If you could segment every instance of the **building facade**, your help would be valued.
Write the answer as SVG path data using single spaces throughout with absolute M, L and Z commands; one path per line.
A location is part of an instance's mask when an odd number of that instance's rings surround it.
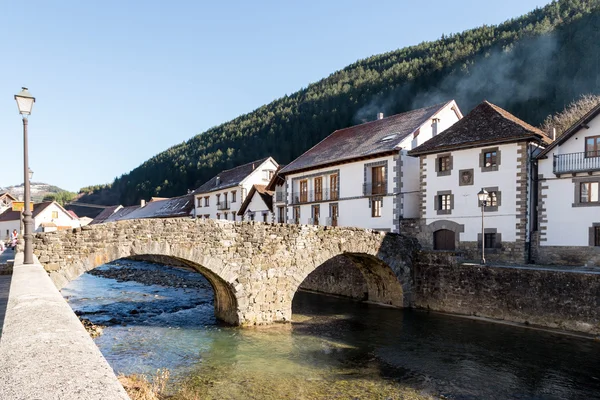
M 335 226 L 354 226 L 398 233 L 401 219 L 419 216 L 419 160 L 407 156 L 408 151 L 435 136 L 461 119 L 462 115 L 454 100 L 446 103 L 415 110 L 385 118 L 380 114 L 377 120 L 348 128 L 336 131 L 279 171 L 280 180 L 275 185 L 275 213 L 277 222 Z
M 80 226 L 79 220 L 73 216 L 58 203 L 53 201 L 34 204 L 32 215 L 34 226 L 34 232 L 48 232 L 60 230 L 76 228 Z M 20 235 L 22 232 L 22 213 L 11 209 L 6 209 L 0 216 L 0 238 L 6 239 L 15 228 Z
M 551 140 L 540 130 L 520 120 L 506 111 L 488 102 L 483 102 L 461 120 L 441 134 L 413 150 L 409 153 L 420 158 L 420 187 L 421 199 L 419 240 L 427 248 L 438 250 L 461 250 L 468 259 L 477 260 L 481 258 L 481 247 L 485 249 L 486 261 L 523 263 L 528 261 L 530 237 L 529 211 L 533 202 L 532 191 L 532 160 Z M 488 192 L 489 197 L 483 211 L 477 195 L 483 189 Z
M 243 220 L 250 221 L 271 222 L 275 222 L 275 215 L 273 212 L 273 198 L 274 192 L 267 190 L 266 185 L 253 185 L 241 206 L 238 212 L 238 216 Z
M 241 206 L 253 185 L 267 185 L 271 180 L 278 166 L 277 162 L 272 157 L 267 158 L 248 163 L 220 173 L 194 191 L 195 205 L 194 212 L 194 216 L 198 218 L 207 218 L 228 220 L 232 221 L 241 220 L 241 216 L 237 216 Z
M 591 265 L 600 266 L 600 104 L 574 124 L 550 146 L 538 156 L 538 187 L 536 245 L 535 261 L 539 263 L 575 265 Z

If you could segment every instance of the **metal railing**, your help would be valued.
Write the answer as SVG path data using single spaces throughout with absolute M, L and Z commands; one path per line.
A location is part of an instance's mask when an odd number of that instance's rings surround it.
M 292 204 L 308 203 L 312 202 L 329 201 L 339 200 L 339 191 L 337 190 L 324 189 L 323 191 L 310 191 L 302 193 L 292 193 Z
M 230 208 L 230 204 L 228 200 L 222 200 L 217 203 L 217 210 L 227 210 Z
M 381 195 L 385 195 L 387 190 L 387 181 L 381 181 L 379 182 L 364 183 L 363 186 L 363 195 L 366 196 Z
M 580 153 L 575 153 L 554 155 L 553 166 L 553 172 L 556 174 L 578 172 L 600 171 L 600 152 L 582 152 Z

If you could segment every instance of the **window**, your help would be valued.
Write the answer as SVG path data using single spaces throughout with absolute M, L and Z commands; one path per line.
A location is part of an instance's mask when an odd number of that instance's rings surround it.
M 308 200 L 308 182 L 307 180 L 303 180 L 301 181 L 300 182 L 300 202 L 307 202 Z
M 484 236 L 484 247 L 487 249 L 491 249 L 496 247 L 496 233 L 485 233 Z
M 210 214 L 206 214 L 205 213 L 204 218 L 209 219 L 210 218 Z
M 501 162 L 501 156 L 499 148 L 494 148 L 482 149 L 480 156 L 480 163 L 481 171 L 484 172 L 498 171 L 498 167 L 500 166 Z
M 331 222 L 331 226 L 337 226 L 338 224 L 338 222 L 339 208 L 337 203 L 332 203 L 334 204 L 330 204 L 330 212 Z
M 204 198 L 205 202 L 204 200 L 204 205 L 205 207 L 209 206 L 209 198 L 208 196 Z
M 263 173 L 263 180 L 271 180 L 274 174 L 274 171 L 272 170 L 264 170 Z
M 216 203 L 218 207 L 220 204 L 220 194 L 217 194 L 216 197 Z
M 453 157 L 448 153 L 444 154 L 437 155 L 435 169 L 437 173 L 437 176 L 447 176 L 451 174 Z
M 295 206 L 294 208 L 293 206 L 293 220 L 295 224 L 299 224 L 300 222 L 300 208 L 299 206 Z
M 599 245 L 600 247 L 600 224 L 598 225 L 593 227 L 593 232 L 594 246 L 598 247 Z
M 312 212 L 313 224 L 315 225 L 319 225 L 320 209 L 320 205 L 313 205 L 312 208 Z
M 223 201 L 226 206 L 227 203 L 228 195 L 229 194 L 225 193 L 223 195 Z
M 337 200 L 339 196 L 338 179 L 338 174 L 332 174 L 334 175 L 330 175 L 330 199 L 333 200 Z
M 227 220 L 228 218 L 228 214 L 226 211 L 224 214 L 224 219 Z
M 383 199 L 379 197 L 380 198 L 373 198 L 371 201 L 371 205 L 372 217 L 381 217 L 381 211 L 383 200 Z
M 200 208 L 202 207 L 202 198 L 200 197 L 201 198 L 197 198 L 197 207 Z
M 253 213 L 249 213 L 249 217 L 250 221 L 254 221 L 255 219 L 255 214 Z
M 231 194 L 231 201 L 232 203 L 236 202 L 236 191 L 232 191 Z
M 590 203 L 599 201 L 599 182 L 581 182 L 580 185 L 580 199 L 579 199 L 581 203 Z
M 323 199 L 323 185 L 323 181 L 322 177 L 316 177 L 315 179 L 314 177 L 315 195 L 315 201 L 322 201 Z
M 52 211 L 51 216 L 52 214 L 52 219 L 57 219 L 58 217 L 58 211 Z
M 220 213 L 216 213 L 216 219 L 219 220 L 220 218 L 221 213 L 220 215 Z
M 375 195 L 378 194 L 385 194 L 386 191 L 385 182 L 384 166 L 379 166 L 375 167 L 372 167 L 372 189 L 371 194 Z
M 285 222 L 285 216 L 286 218 L 285 211 L 285 207 L 281 206 L 279 206 L 278 209 L 278 222 L 283 223 Z
M 586 158 L 593 157 L 600 157 L 600 136 L 596 136 L 592 137 L 586 137 L 585 140 L 585 156 Z
M 438 210 L 446 211 L 450 211 L 451 209 L 451 195 L 449 194 L 445 194 L 438 196 Z
M 262 214 L 263 216 L 263 222 L 267 222 L 267 214 L 266 212 Z

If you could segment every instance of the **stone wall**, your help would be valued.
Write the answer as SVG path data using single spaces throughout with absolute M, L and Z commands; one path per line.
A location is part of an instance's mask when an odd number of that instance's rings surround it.
M 600 273 L 591 273 L 571 272 L 562 270 L 532 269 L 509 267 L 493 267 L 456 263 L 455 253 L 433 252 L 422 252 L 413 267 L 413 303 L 415 307 L 437 311 L 476 316 L 553 328 L 582 332 L 596 335 L 600 334 Z
M 358 300 L 367 300 L 368 296 L 368 289 L 366 281 L 361 271 L 348 257 L 342 256 L 337 256 L 321 265 L 317 269 L 307 276 L 300 286 L 301 289 L 342 296 Z
M 291 305 L 294 294 L 306 277 L 326 261 L 342 254 L 350 259 L 360 270 L 365 280 L 369 301 L 398 307 L 408 306 L 410 287 L 410 268 L 414 251 L 419 247 L 416 241 L 403 236 L 364 229 L 250 222 L 235 222 L 183 218 L 179 219 L 159 219 L 129 220 L 83 227 L 72 230 L 35 234 L 33 250 L 59 289 L 86 271 L 113 260 L 140 255 L 158 255 L 173 259 L 201 273 L 209 280 L 215 291 L 215 314 L 219 319 L 234 324 L 250 325 L 289 321 L 291 317 Z

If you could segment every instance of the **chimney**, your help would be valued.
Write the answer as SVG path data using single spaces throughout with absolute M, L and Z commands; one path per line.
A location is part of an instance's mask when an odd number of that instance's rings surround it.
M 255 168 L 255 163 L 253 163 L 252 165 L 252 169 L 254 172 Z
M 216 178 L 215 186 L 219 186 L 220 184 L 220 178 L 218 175 Z
M 146 204 L 146 202 L 143 198 L 140 203 L 140 206 L 143 208 Z
M 377 120 L 380 120 L 384 118 L 384 114 L 381 112 L 380 111 L 377 115 Z
M 438 133 L 439 118 L 433 118 L 432 121 L 432 136 L 436 136 Z
M 554 142 L 556 139 L 556 129 L 554 126 L 551 131 L 552 139 Z

